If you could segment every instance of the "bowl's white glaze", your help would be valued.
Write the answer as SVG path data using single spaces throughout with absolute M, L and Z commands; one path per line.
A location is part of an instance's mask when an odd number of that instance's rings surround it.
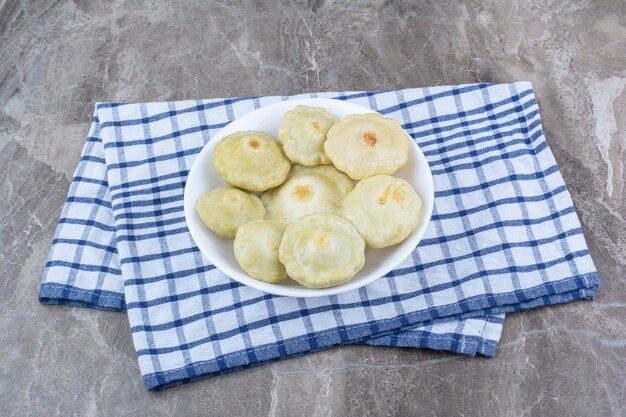
M 256 109 L 233 121 L 212 138 L 198 155 L 189 173 L 184 192 L 184 207 L 186 222 L 192 237 L 203 255 L 221 271 L 236 281 L 265 292 L 278 295 L 298 297 L 312 297 L 334 295 L 362 287 L 385 275 L 411 254 L 423 236 L 431 216 L 434 198 L 433 180 L 427 161 L 416 143 L 412 139 L 407 164 L 393 175 L 407 180 L 422 198 L 422 209 L 418 228 L 398 245 L 376 250 L 366 248 L 366 259 L 364 268 L 350 281 L 335 287 L 323 289 L 309 289 L 290 279 L 274 284 L 258 281 L 246 274 L 235 259 L 233 249 L 233 241 L 220 238 L 207 229 L 200 219 L 195 209 L 196 202 L 201 194 L 216 187 L 226 185 L 213 166 L 212 159 L 215 146 L 223 137 L 239 131 L 252 130 L 263 131 L 277 138 L 280 124 L 284 114 L 291 109 L 299 105 L 315 106 L 324 108 L 341 119 L 350 114 L 372 113 L 372 109 L 351 103 L 338 100 L 311 98 L 285 101 Z

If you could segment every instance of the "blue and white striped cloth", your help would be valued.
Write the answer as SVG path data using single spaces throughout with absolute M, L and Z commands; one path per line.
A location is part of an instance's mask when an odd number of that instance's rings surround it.
M 73 180 L 47 262 L 40 294 L 40 302 L 126 311 L 146 388 L 154 390 L 335 345 L 352 343 L 433 348 L 471 355 L 494 355 L 506 312 L 591 297 L 599 282 L 571 200 L 542 132 L 538 108 L 530 83 L 490 85 L 483 84 L 373 92 L 307 94 L 290 97 L 262 97 L 134 104 L 97 103 L 89 136 Z M 435 201 L 432 220 L 421 244 L 397 269 L 364 288 L 337 296 L 305 299 L 272 296 L 241 285 L 225 276 L 200 255 L 185 225 L 183 213 L 183 187 L 192 162 L 209 138 L 232 120 L 256 108 L 282 100 L 306 97 L 336 98 L 362 104 L 399 121 L 424 151 L 434 175 Z

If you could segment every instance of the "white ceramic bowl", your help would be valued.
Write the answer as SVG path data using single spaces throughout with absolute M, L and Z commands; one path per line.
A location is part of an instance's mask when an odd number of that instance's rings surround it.
M 232 239 L 228 240 L 218 237 L 205 227 L 195 209 L 196 201 L 202 193 L 225 184 L 213 166 L 212 159 L 215 146 L 223 137 L 241 131 L 262 131 L 276 138 L 282 118 L 286 112 L 299 105 L 315 106 L 324 108 L 341 119 L 350 114 L 372 113 L 372 109 L 351 103 L 338 100 L 313 98 L 285 101 L 262 107 L 248 113 L 227 125 L 207 143 L 194 162 L 189 174 L 184 192 L 184 207 L 186 222 L 192 237 L 203 255 L 220 270 L 233 279 L 246 285 L 271 294 L 298 297 L 310 297 L 334 295 L 362 287 L 385 275 L 411 254 L 423 236 L 431 216 L 434 197 L 432 176 L 427 162 L 422 152 L 412 139 L 407 164 L 393 175 L 407 180 L 422 198 L 422 209 L 418 228 L 399 244 L 382 249 L 366 249 L 366 258 L 364 267 L 350 281 L 335 287 L 323 289 L 309 289 L 288 278 L 280 283 L 272 284 L 259 281 L 252 278 L 240 267 L 234 256 Z

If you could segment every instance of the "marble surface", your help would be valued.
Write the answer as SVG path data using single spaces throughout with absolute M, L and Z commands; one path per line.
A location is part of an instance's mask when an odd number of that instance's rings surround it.
M 0 0 L 0 415 L 66 416 L 107 415 L 328 416 L 425 415 L 440 416 L 618 416 L 626 414 L 626 3 L 622 1 L 516 1 L 478 2 L 436 1 L 414 5 L 407 2 L 331 1 L 290 2 L 278 7 L 274 1 L 54 1 Z M 473 82 L 506 82 L 516 80 L 532 80 L 539 102 L 546 134 L 572 196 L 602 280 L 597 299 L 508 315 L 496 359 L 471 358 L 425 350 L 348 346 L 149 394 L 143 388 L 125 314 L 38 304 L 37 294 L 45 258 L 87 130 L 94 102 L 166 100 L 247 95 L 284 94 L 323 90 L 386 89 Z

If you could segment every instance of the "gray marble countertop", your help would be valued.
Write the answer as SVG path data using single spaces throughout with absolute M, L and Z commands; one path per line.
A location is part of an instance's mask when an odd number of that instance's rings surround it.
M 277 6 L 273 1 L 212 1 L 156 2 L 65 0 L 43 2 L 0 0 L 0 415 L 83 416 L 89 415 L 348 416 L 406 415 L 469 416 L 617 416 L 626 414 L 626 3 L 622 1 L 573 2 L 545 0 L 461 3 L 448 1 L 411 6 L 407 2 L 329 1 L 295 2 Z M 152 101 L 249 95 L 284 94 L 330 90 L 375 90 L 476 82 L 506 82 L 514 80 L 532 80 L 539 101 L 545 132 L 575 204 L 602 283 L 596 301 L 572 303 L 508 315 L 495 359 L 472 358 L 426 350 L 346 346 L 155 393 L 144 391 L 125 314 L 38 304 L 37 297 L 42 269 L 96 101 Z

